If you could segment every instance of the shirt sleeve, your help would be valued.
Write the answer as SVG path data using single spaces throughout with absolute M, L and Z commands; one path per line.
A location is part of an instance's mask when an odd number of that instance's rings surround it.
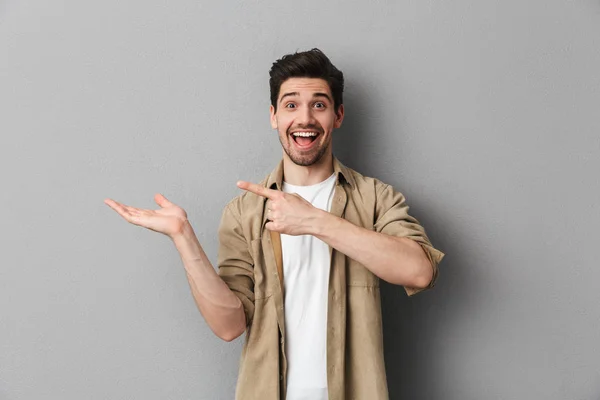
M 443 258 L 445 254 L 438 249 L 434 248 L 419 221 L 408 213 L 409 207 L 406 203 L 405 198 L 400 192 L 396 191 L 389 184 L 379 183 L 383 186 L 377 191 L 374 231 L 398 237 L 406 237 L 415 241 L 420 244 L 431 263 L 433 270 L 433 276 L 431 281 L 427 287 L 422 289 L 420 288 L 404 287 L 408 295 L 411 296 L 423 290 L 434 287 L 438 274 L 438 265 Z
M 218 231 L 219 244 L 218 253 L 218 274 L 231 290 L 241 301 L 243 305 L 246 317 L 246 325 L 249 326 L 252 322 L 254 311 L 254 262 L 242 230 L 240 214 L 230 202 L 224 209 Z

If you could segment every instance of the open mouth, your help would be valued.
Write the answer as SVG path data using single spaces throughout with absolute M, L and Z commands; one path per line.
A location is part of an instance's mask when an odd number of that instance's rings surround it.
M 291 134 L 292 138 L 297 145 L 302 148 L 307 148 L 311 146 L 315 141 L 319 134 L 318 132 L 312 131 L 299 131 Z

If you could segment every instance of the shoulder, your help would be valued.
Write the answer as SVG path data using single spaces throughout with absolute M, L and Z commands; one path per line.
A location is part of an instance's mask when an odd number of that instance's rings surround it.
M 262 197 L 247 191 L 241 191 L 243 192 L 236 196 L 227 203 L 224 208 L 224 214 L 228 214 L 238 219 L 242 220 L 256 215 L 260 216 L 264 207 L 265 199 Z M 266 187 L 269 176 L 268 174 L 259 184 L 260 185 Z
M 344 172 L 349 176 L 347 180 L 354 183 L 353 188 L 348 192 L 349 196 L 356 205 L 365 210 L 372 210 L 375 216 L 382 214 L 393 207 L 400 206 L 404 206 L 405 199 L 402 193 L 394 188 L 392 185 L 385 182 L 380 179 L 362 174 L 350 168 L 346 167 Z
M 365 175 L 364 175 L 353 169 L 348 167 L 344 167 L 344 174 L 348 174 L 347 181 L 354 183 L 353 191 L 362 196 L 369 195 L 377 196 L 387 189 L 391 189 L 391 185 L 388 184 L 377 178 Z

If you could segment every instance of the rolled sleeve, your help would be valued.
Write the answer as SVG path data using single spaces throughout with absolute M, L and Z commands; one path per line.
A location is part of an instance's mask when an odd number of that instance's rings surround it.
M 377 193 L 374 229 L 375 231 L 393 236 L 410 238 L 420 244 L 431 263 L 433 270 L 433 274 L 432 279 L 427 287 L 421 288 L 404 287 L 408 295 L 411 296 L 426 289 L 432 288 L 435 284 L 438 274 L 438 266 L 445 254 L 432 245 L 424 229 L 416 218 L 408 214 L 409 207 L 406 203 L 404 196 L 389 185 L 381 183 L 381 187 Z
M 248 326 L 252 323 L 254 312 L 254 262 L 242 230 L 240 214 L 230 202 L 224 209 L 218 231 L 219 244 L 218 255 L 218 274 L 231 290 L 241 301 L 243 305 L 246 317 L 246 325 Z

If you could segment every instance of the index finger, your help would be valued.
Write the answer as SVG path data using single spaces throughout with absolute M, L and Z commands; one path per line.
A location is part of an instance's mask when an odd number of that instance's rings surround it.
M 238 181 L 237 184 L 238 187 L 244 190 L 246 190 L 260 196 L 270 199 L 272 199 L 275 194 L 277 194 L 277 191 L 270 189 L 260 185 L 244 181 Z

